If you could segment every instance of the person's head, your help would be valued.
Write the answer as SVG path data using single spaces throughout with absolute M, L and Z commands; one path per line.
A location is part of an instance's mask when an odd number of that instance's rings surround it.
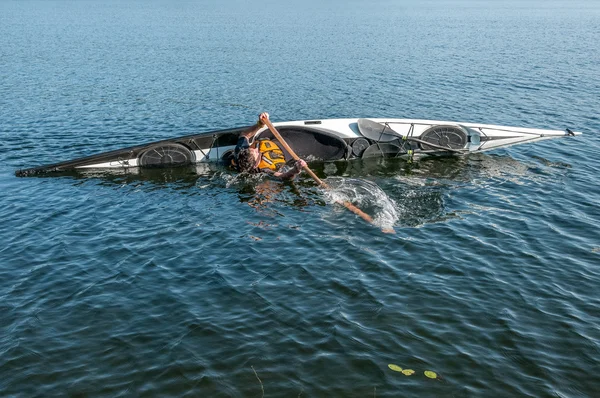
M 251 173 L 256 171 L 258 160 L 259 154 L 257 148 L 245 148 L 240 151 L 237 157 L 237 162 L 236 160 L 237 167 L 240 172 L 247 172 Z

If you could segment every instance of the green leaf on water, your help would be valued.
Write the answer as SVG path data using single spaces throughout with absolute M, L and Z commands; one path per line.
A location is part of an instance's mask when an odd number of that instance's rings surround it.
M 388 364 L 388 367 L 392 370 L 398 372 L 402 372 L 402 368 L 397 365 L 393 364 Z
M 435 379 L 437 378 L 437 374 L 435 372 L 427 370 L 424 373 L 425 376 L 431 379 Z
M 415 371 L 411 369 L 406 369 L 402 371 L 403 374 L 407 376 L 409 376 L 415 373 Z

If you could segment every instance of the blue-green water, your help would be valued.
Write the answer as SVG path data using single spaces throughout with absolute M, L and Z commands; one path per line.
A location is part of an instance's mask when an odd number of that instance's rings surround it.
M 0 7 L 0 396 L 398 397 L 591 397 L 600 395 L 600 223 L 598 173 L 600 117 L 600 4 L 594 1 L 433 1 L 215 2 L 174 1 L 5 1 Z M 393 223 L 397 234 L 385 234 L 338 206 L 306 176 L 293 183 L 240 179 L 227 170 L 209 167 L 89 177 L 17 178 L 14 170 L 175 136 L 253 123 L 258 112 L 270 111 L 273 121 L 337 117 L 401 117 L 437 119 L 583 131 L 584 136 L 509 148 L 465 158 L 429 160 L 410 165 L 396 159 L 313 166 L 331 184 L 352 183 L 371 188 L 356 199 L 382 223 Z M 416 372 L 410 377 L 389 369 L 390 363 Z M 435 381 L 424 376 L 426 369 L 440 375 Z

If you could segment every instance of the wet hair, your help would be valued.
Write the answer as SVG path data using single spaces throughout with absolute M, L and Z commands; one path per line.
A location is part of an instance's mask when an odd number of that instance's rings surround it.
M 251 153 L 249 148 L 245 148 L 238 153 L 236 162 L 238 171 L 242 172 L 255 173 L 259 170 L 255 167 L 256 161 L 255 157 Z

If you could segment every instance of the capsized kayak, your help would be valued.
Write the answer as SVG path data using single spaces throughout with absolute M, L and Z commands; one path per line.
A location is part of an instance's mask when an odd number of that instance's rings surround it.
M 281 122 L 273 123 L 284 139 L 297 154 L 308 161 L 335 161 L 374 157 L 405 157 L 411 160 L 422 156 L 459 155 L 487 151 L 514 145 L 562 137 L 581 135 L 583 133 L 567 130 L 552 130 L 480 124 L 425 120 L 376 118 L 372 119 L 329 119 Z M 212 131 L 154 142 L 47 165 L 18 170 L 15 174 L 20 177 L 55 172 L 94 169 L 115 169 L 126 170 L 132 168 L 174 167 L 206 162 L 220 162 L 229 165 L 239 135 L 249 127 L 245 126 L 226 130 Z M 255 139 L 267 138 L 275 139 L 266 126 L 257 133 Z M 286 159 L 292 158 L 284 149 Z

